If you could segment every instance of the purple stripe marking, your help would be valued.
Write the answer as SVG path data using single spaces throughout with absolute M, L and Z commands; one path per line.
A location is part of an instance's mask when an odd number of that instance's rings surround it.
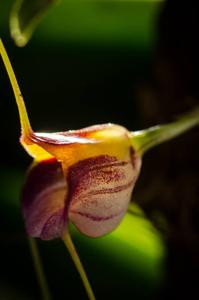
M 95 216 L 91 214 L 87 213 L 85 213 L 78 211 L 72 210 L 69 212 L 76 214 L 80 215 L 80 216 L 88 218 L 94 221 L 106 221 L 114 218 L 115 217 L 116 217 L 123 213 L 123 211 L 119 213 L 110 215 L 105 217 L 99 216 Z
M 128 161 L 130 162 L 121 161 L 123 162 L 118 162 L 105 164 L 100 166 L 101 165 L 93 166 L 90 167 L 90 171 L 100 170 L 104 168 L 119 167 L 125 166 L 130 163 L 132 162 Z
M 93 191 L 88 192 L 86 195 L 86 196 L 89 195 L 107 194 L 115 193 L 120 192 L 131 187 L 134 182 L 135 179 L 132 180 L 126 184 L 124 185 L 118 186 L 114 188 L 109 188 Z

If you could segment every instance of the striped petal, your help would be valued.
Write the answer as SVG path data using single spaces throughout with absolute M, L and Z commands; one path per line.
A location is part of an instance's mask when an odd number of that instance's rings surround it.
M 41 239 L 48 240 L 55 238 L 60 237 L 66 225 L 67 219 L 65 200 L 67 191 L 67 187 L 65 179 L 63 175 L 61 165 L 54 159 L 50 159 L 41 162 L 32 167 L 29 172 L 22 192 L 22 206 L 23 214 L 25 219 L 26 229 L 29 235 L 33 237 L 40 237 Z
M 69 218 L 81 232 L 91 237 L 96 237 L 101 236 L 113 230 L 121 221 L 127 209 L 131 196 L 134 185 L 138 176 L 141 162 L 130 150 L 128 160 L 123 161 L 111 156 L 103 155 L 96 157 L 83 160 L 74 165 L 69 169 L 68 178 L 69 191 L 68 200 L 70 204 L 69 211 Z
M 61 237 L 67 225 L 68 217 L 83 234 L 93 237 L 101 236 L 113 230 L 120 222 L 127 209 L 133 188 L 139 173 L 141 162 L 139 158 L 130 149 L 128 159 L 122 161 L 113 156 L 103 155 L 82 160 L 73 165 L 68 168 L 66 178 L 63 174 L 61 164 L 54 159 L 46 160 L 38 163 L 30 169 L 22 193 L 22 207 L 27 231 L 30 236 L 35 237 L 39 237 L 44 240 L 48 240 Z

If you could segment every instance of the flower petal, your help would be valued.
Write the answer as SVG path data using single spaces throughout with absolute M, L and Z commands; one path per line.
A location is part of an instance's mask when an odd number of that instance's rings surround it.
M 46 240 L 56 238 L 61 236 L 66 225 L 67 219 L 66 207 L 65 202 L 67 190 L 66 182 L 62 171 L 61 164 L 54 159 L 50 159 L 39 163 L 32 167 L 29 172 L 22 193 L 22 208 L 28 234 L 33 237 L 39 237 Z
M 50 133 L 34 133 L 34 132 L 25 139 L 23 145 L 26 149 L 26 144 L 30 153 L 32 149 L 30 147 L 31 144 L 36 146 L 41 149 L 61 162 L 64 170 L 70 166 L 76 163 L 81 160 L 102 155 L 114 156 L 121 160 L 125 158 L 129 155 L 129 151 L 131 144 L 129 137 L 129 133 L 126 128 L 121 126 L 108 123 L 110 124 L 105 124 L 92 126 L 78 130 L 64 132 Z M 31 155 L 38 159 L 38 153 L 33 151 Z
M 48 134 L 46 133 L 32 133 L 25 142 L 28 146 L 32 143 L 55 157 L 50 159 L 41 161 L 30 172 L 23 193 L 23 209 L 27 230 L 30 235 L 44 239 L 51 239 L 61 236 L 68 220 L 68 215 L 79 230 L 89 236 L 100 236 L 111 231 L 118 225 L 127 209 L 135 182 L 139 173 L 141 163 L 141 159 L 134 152 L 130 145 L 128 131 L 123 127 L 111 124 L 104 124 L 106 125 L 93 126 L 76 131 L 72 131 Z
M 122 161 L 117 159 L 116 157 L 104 155 L 83 160 L 69 168 L 68 174 L 69 196 L 68 203 L 70 203 L 69 210 L 69 217 L 71 220 L 80 231 L 88 236 L 95 237 L 101 236 L 113 230 L 121 221 L 127 209 L 131 196 L 134 185 L 139 173 L 141 163 L 140 158 L 136 158 L 135 154 L 131 154 L 129 150 L 129 155 L 128 160 Z

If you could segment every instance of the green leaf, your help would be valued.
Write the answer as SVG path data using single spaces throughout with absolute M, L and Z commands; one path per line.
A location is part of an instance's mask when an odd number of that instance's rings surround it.
M 81 41 L 87 44 L 89 41 L 105 44 L 121 43 L 135 45 L 135 40 L 147 44 L 152 42 L 154 34 L 154 21 L 162 2 L 161 0 L 130 0 L 126 1 L 120 0 L 68 0 L 60 1 L 60 5 L 54 5 L 60 0 L 16 0 L 12 10 L 10 18 L 10 26 L 11 34 L 15 42 L 19 46 L 25 46 L 31 37 L 35 29 L 51 7 L 54 7 L 51 14 L 43 21 L 37 36 L 42 36 L 42 40 L 47 38 L 55 42 L 60 39 L 63 41 L 68 40 Z
M 16 0 L 12 8 L 10 16 L 10 27 L 11 35 L 15 42 L 17 46 L 21 47 L 25 46 L 31 37 L 35 29 L 46 13 L 50 7 L 57 3 L 59 1 L 55 0 Z

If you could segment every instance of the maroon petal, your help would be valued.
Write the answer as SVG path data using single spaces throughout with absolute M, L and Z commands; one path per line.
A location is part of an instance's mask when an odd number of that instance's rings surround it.
M 65 203 L 67 188 L 66 183 L 62 171 L 61 164 L 52 158 L 51 160 L 43 161 L 32 167 L 29 172 L 22 192 L 22 208 L 28 234 L 33 237 L 40 237 L 41 239 L 48 240 L 59 237 L 61 236 L 66 225 L 67 217 Z
M 103 235 L 111 231 L 119 224 L 127 209 L 131 196 L 132 191 L 139 172 L 141 162 L 139 158 L 133 157 L 129 150 L 129 159 L 126 161 L 120 161 L 113 157 L 104 155 L 93 158 L 86 159 L 70 167 L 68 174 L 69 196 L 68 203 L 70 203 L 69 210 L 69 217 L 71 220 L 81 232 L 91 237 L 95 237 Z

